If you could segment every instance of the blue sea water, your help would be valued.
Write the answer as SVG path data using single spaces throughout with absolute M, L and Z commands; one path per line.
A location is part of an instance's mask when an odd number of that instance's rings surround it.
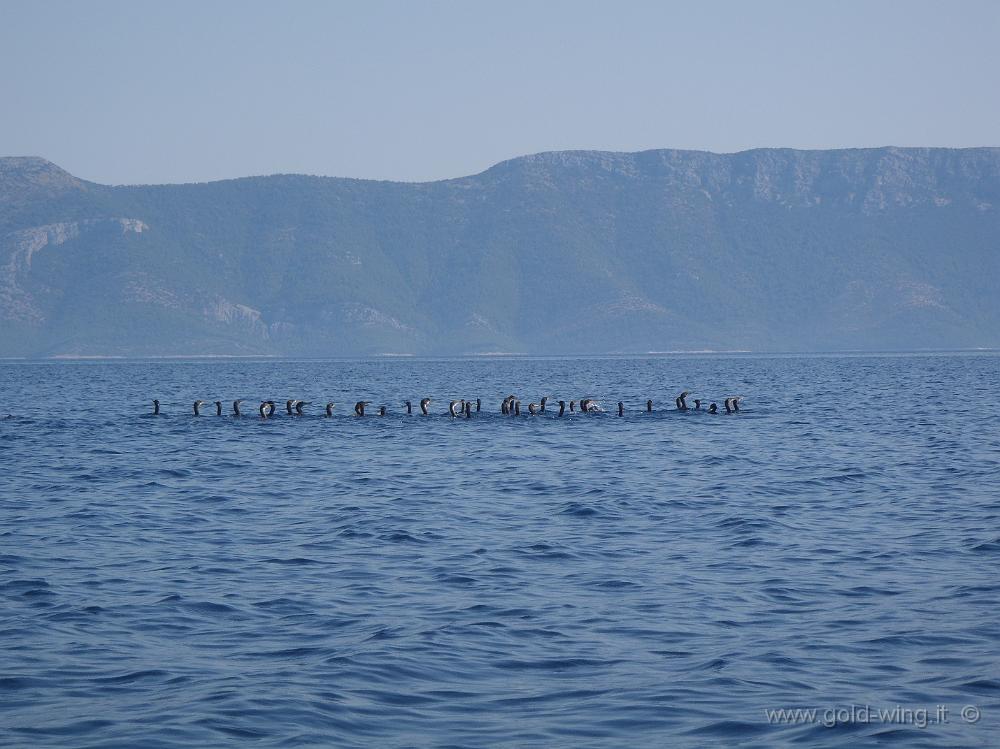
M 697 356 L 579 359 L 0 362 L 0 745 L 35 747 L 326 746 L 654 747 L 673 746 L 1000 746 L 1000 358 L 985 354 L 871 356 Z M 596 397 L 608 413 L 502 417 L 498 402 L 510 392 L 523 399 Z M 709 401 L 744 395 L 741 414 L 676 412 L 672 399 L 684 388 Z M 260 420 L 254 407 L 262 398 L 311 400 L 306 416 Z M 243 418 L 191 415 L 192 400 L 250 398 Z M 484 409 L 468 420 L 446 416 L 448 399 L 481 397 Z M 352 404 L 361 398 L 390 407 L 387 417 L 353 417 Z M 432 417 L 405 416 L 401 402 L 432 396 Z M 780 721 L 766 710 L 817 709 L 816 718 Z M 334 419 L 321 415 L 327 399 L 338 403 Z M 161 417 L 148 415 L 154 396 L 164 403 Z

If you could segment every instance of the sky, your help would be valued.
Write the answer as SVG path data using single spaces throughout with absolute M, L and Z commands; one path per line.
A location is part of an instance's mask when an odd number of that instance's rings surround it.
M 468 175 L 517 155 L 563 149 L 635 150 L 677 148 L 730 152 L 759 147 L 832 148 L 892 145 L 965 147 L 1000 144 L 1000 2 L 893 0 L 690 2 L 542 2 L 296 1 L 0 0 L 0 156 L 41 155 L 82 178 L 109 184 L 192 182 L 259 174 L 288 173 L 420 181 Z

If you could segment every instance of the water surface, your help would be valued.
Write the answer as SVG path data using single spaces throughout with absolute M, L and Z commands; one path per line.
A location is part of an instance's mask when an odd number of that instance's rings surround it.
M 494 359 L 317 361 L 0 362 L 0 744 L 40 747 L 312 746 L 877 746 L 1000 746 L 1000 399 L 996 395 L 1000 356 L 972 354 L 838 357 L 687 356 L 628 359 Z M 917 727 L 910 721 L 771 724 L 766 709 L 848 707 L 949 709 L 948 722 Z M 193 399 L 260 399 L 310 399 L 306 417 L 193 417 Z M 497 410 L 508 392 L 523 399 L 596 397 L 607 414 L 505 418 Z M 682 388 L 710 401 L 743 394 L 743 412 L 732 416 L 674 411 L 673 399 Z M 469 421 L 446 416 L 448 399 L 482 397 L 484 410 Z M 386 418 L 349 416 L 361 398 L 390 407 Z M 401 402 L 433 396 L 432 417 L 405 416 Z M 982 711 L 976 724 L 958 716 L 967 704 Z M 163 416 L 148 416 L 153 396 L 163 402 Z M 327 399 L 338 403 L 333 419 L 321 416 Z M 612 413 L 618 399 L 629 408 L 623 419 Z

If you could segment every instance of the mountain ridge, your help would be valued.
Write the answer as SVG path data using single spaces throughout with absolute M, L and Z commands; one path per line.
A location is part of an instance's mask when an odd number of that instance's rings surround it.
M 1000 149 L 883 148 L 823 151 L 760 148 L 731 154 L 663 149 L 638 152 L 554 151 L 508 159 L 474 175 L 420 183 L 302 175 L 275 175 L 173 185 L 108 186 L 79 179 L 39 157 L 0 157 L 0 356 L 193 354 L 350 355 L 386 352 L 420 354 L 520 351 L 528 353 L 612 353 L 688 349 L 800 350 L 995 347 L 1000 345 Z
M 770 153 L 810 155 L 821 154 L 920 154 L 941 153 L 946 154 L 985 153 L 1000 155 L 1000 146 L 948 147 L 912 147 L 888 145 L 884 146 L 829 149 L 808 149 L 785 147 L 760 147 L 728 152 L 693 149 L 658 148 L 635 151 L 625 151 L 590 149 L 571 149 L 542 151 L 504 159 L 478 172 L 432 180 L 401 180 L 292 172 L 280 172 L 237 176 L 201 181 L 161 183 L 106 183 L 76 177 L 54 162 L 41 156 L 0 156 L 0 181 L 5 178 L 8 166 L 33 166 L 35 171 L 49 171 L 66 176 L 79 183 L 115 188 L 204 185 L 277 177 L 299 177 L 323 180 L 339 180 L 369 183 L 388 183 L 398 185 L 430 185 L 480 177 L 492 171 L 520 163 L 562 161 L 579 157 L 611 158 L 622 157 L 628 159 L 663 154 L 715 157 L 724 159 Z

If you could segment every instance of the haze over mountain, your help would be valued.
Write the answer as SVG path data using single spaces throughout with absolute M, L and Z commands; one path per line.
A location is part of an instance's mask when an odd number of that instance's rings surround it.
M 587 353 L 683 350 L 814 350 L 1000 347 L 1000 148 L 832 150 L 828 151 L 757 150 L 731 154 L 668 150 L 635 153 L 553 152 L 512 159 L 471 177 L 420 184 L 284 175 L 182 185 L 106 186 L 80 180 L 41 158 L 0 158 L 0 356 L 240 354 L 329 355 L 486 352 Z

